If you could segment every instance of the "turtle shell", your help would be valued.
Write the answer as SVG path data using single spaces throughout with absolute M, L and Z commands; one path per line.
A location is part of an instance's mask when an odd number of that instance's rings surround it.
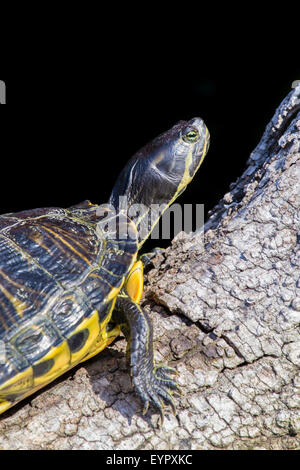
M 137 248 L 136 228 L 127 217 L 120 214 L 116 215 L 108 207 L 91 205 L 88 201 L 68 209 L 52 208 L 38 209 L 0 216 L 0 413 L 55 378 L 81 361 L 95 354 L 112 341 L 119 331 L 109 335 L 109 322 L 116 297 L 136 258 Z

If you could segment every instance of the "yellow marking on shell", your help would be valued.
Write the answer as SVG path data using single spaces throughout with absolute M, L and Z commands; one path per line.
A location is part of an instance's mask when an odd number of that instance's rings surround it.
M 86 241 L 86 234 L 85 236 L 77 234 L 76 233 L 76 238 L 73 238 L 70 233 L 71 232 L 61 227 L 57 227 L 57 229 L 61 234 L 62 236 L 67 238 L 71 240 L 72 242 L 73 243 L 79 247 L 82 248 L 82 244 L 81 241 Z M 82 223 L 82 222 L 79 218 L 78 221 Z M 43 227 L 45 227 L 44 224 Z
M 83 321 L 74 332 L 73 334 L 77 333 L 84 329 L 89 329 L 89 334 L 88 339 L 81 350 L 71 355 L 69 348 L 66 342 L 55 348 L 53 348 L 39 361 L 34 364 L 35 366 L 49 359 L 55 359 L 55 363 L 47 373 L 39 377 L 33 377 L 33 368 L 30 367 L 23 372 L 17 374 L 0 388 L 0 414 L 3 413 L 18 402 L 42 388 L 50 382 L 54 380 L 68 370 L 74 367 L 78 362 L 82 362 L 97 354 L 110 344 L 120 333 L 120 329 L 118 326 L 107 333 L 106 328 L 107 324 L 110 320 L 112 311 L 114 307 L 116 298 L 112 302 L 109 314 L 105 320 L 101 325 L 100 331 L 98 312 L 95 310 L 91 316 Z M 13 403 L 5 399 L 6 397 L 14 394 L 21 394 Z
M 38 245 L 50 254 L 51 257 L 53 254 L 53 253 L 50 247 L 49 247 L 43 243 L 43 237 L 40 233 L 38 237 L 35 233 L 33 233 L 29 235 L 29 237 L 34 243 Z
M 116 297 L 117 297 L 117 296 L 119 292 L 121 287 L 120 288 L 118 287 L 114 287 L 116 288 L 112 288 L 110 292 L 107 297 L 106 296 L 105 302 L 108 302 L 107 303 L 112 300 Z M 123 279 L 122 284 L 123 286 L 124 280 L 124 279 Z
M 72 335 L 72 336 L 77 333 L 85 329 L 88 329 L 89 333 L 87 340 L 84 345 L 79 351 L 72 353 L 71 358 L 71 362 L 72 366 L 81 361 L 81 360 L 89 351 L 98 337 L 100 331 L 98 311 L 95 310 L 90 317 L 85 319 L 75 330 Z
M 39 377 L 33 377 L 33 367 L 27 369 L 23 372 L 18 374 L 4 384 L 0 389 L 0 414 L 4 412 L 9 408 L 30 395 L 34 393 L 61 375 L 68 370 L 74 367 L 93 348 L 94 343 L 98 338 L 100 330 L 98 312 L 95 310 L 91 317 L 83 321 L 75 331 L 74 333 L 78 332 L 86 328 L 89 330 L 89 337 L 81 350 L 71 355 L 67 342 L 65 342 L 59 346 L 50 350 L 42 359 L 34 364 L 35 366 L 49 359 L 55 359 L 55 363 L 47 373 Z M 5 399 L 8 395 L 21 394 L 13 403 Z M 105 342 L 101 351 L 109 343 Z
M 7 236 L 2 233 L 0 233 L 0 238 L 4 238 L 7 244 L 11 246 L 12 248 L 18 250 L 16 251 L 21 252 L 22 256 L 24 257 L 29 265 L 33 264 L 37 266 L 46 273 L 50 277 L 55 281 L 58 287 L 61 287 L 60 283 L 56 280 L 53 276 L 44 266 L 37 262 L 36 258 L 33 257 L 22 248 L 16 243 Z
M 13 405 L 14 404 L 8 401 L 0 401 L 0 414 L 2 414 L 3 413 Z
M 89 350 L 87 354 L 80 362 L 83 362 L 94 356 L 100 352 L 108 346 L 116 337 L 120 335 L 120 328 L 118 325 L 113 329 L 107 332 L 107 325 L 110 321 L 112 312 L 114 308 L 117 296 L 112 296 L 112 302 L 109 311 L 106 316 L 105 320 L 101 323 L 100 328 L 100 332 L 92 346 Z M 119 292 L 124 283 L 124 279 L 123 279 L 121 287 L 117 288 L 118 292 Z
M 85 357 L 80 361 L 83 362 L 94 356 L 100 352 L 108 346 L 112 342 L 113 342 L 116 337 L 120 335 L 120 328 L 118 325 L 113 329 L 107 332 L 107 324 L 110 322 L 113 309 L 114 309 L 117 297 L 125 282 L 124 276 L 122 282 L 119 288 L 113 288 L 107 297 L 106 296 L 105 302 L 108 303 L 111 301 L 111 304 L 108 312 L 103 322 L 101 322 L 99 335 L 97 337 L 95 341 Z
M 75 253 L 76 253 L 76 255 L 80 257 L 89 265 L 90 265 L 90 261 L 81 253 L 78 251 L 69 243 L 62 237 L 60 236 L 54 231 L 50 229 L 43 225 L 41 226 L 50 233 L 56 238 L 58 239 L 66 246 Z
M 33 371 L 32 367 L 28 367 L 25 371 L 18 373 L 13 377 L 9 380 L 4 383 L 2 387 L 0 387 L 0 398 L 6 398 L 6 396 L 15 394 L 24 393 L 24 394 L 31 390 L 33 386 Z
M 71 356 L 69 348 L 66 341 L 60 345 L 56 347 L 51 348 L 51 350 L 39 361 L 33 364 L 35 366 L 48 360 L 53 359 L 54 363 L 50 370 L 46 373 L 38 377 L 34 377 L 34 386 L 43 385 L 53 380 L 65 372 L 69 368 L 70 364 Z
M 3 293 L 9 300 L 15 309 L 18 315 L 22 318 L 24 314 L 24 310 L 26 309 L 27 305 L 25 302 L 23 302 L 16 298 L 11 294 L 0 284 L 0 289 Z
M 125 277 L 123 277 L 122 281 L 119 287 L 112 288 L 109 293 L 105 299 L 105 303 L 107 303 L 111 301 L 116 298 L 124 284 L 125 280 Z
M 4 273 L 2 269 L 0 269 L 0 274 L 3 278 L 7 280 L 9 284 L 11 284 L 25 291 L 41 295 L 45 297 L 48 295 L 42 292 L 27 287 L 22 284 L 19 283 L 12 279 L 5 273 Z
M 4 384 L 4 385 L 0 390 L 0 414 L 4 412 L 9 408 L 30 395 L 34 393 L 58 377 L 73 366 L 70 366 L 70 352 L 67 343 L 65 342 L 57 347 L 50 350 L 48 354 L 39 361 L 33 364 L 35 366 L 49 359 L 55 359 L 55 362 L 51 369 L 45 374 L 39 377 L 34 377 L 33 367 L 30 367 L 21 373 L 18 374 Z M 20 395 L 13 403 L 6 400 L 1 401 L 1 397 L 5 398 L 10 395 L 15 395 L 14 394 Z
M 143 292 L 143 265 L 141 261 L 137 261 L 132 268 L 127 278 L 125 286 L 127 292 L 129 296 L 135 303 L 139 303 Z
M 107 325 L 111 319 L 112 313 L 115 306 L 116 301 L 117 297 L 114 297 L 111 303 L 108 314 L 106 316 L 105 320 L 101 323 L 100 328 L 100 332 L 103 342 L 106 342 L 108 337 L 108 334 L 106 330 L 107 326 Z M 123 282 L 122 283 L 123 285 Z
M 32 379 L 29 388 L 24 388 L 24 385 L 22 388 L 17 386 L 6 389 L 8 383 L 12 382 L 10 381 L 5 383 L 5 388 L 0 390 L 0 414 L 5 412 L 8 409 L 32 394 L 44 387 L 67 370 L 74 367 L 69 365 L 66 370 L 63 370 L 55 374 L 55 376 L 46 379 L 46 374 L 40 378 L 44 379 L 37 383 L 35 378 L 33 385 L 33 371 L 32 367 L 28 368 L 27 370 L 16 376 L 11 380 L 15 381 L 20 375 L 26 376 L 28 373 L 28 377 Z M 1 394 L 4 398 L 14 393 L 21 394 L 14 402 L 10 402 L 7 400 L 1 401 Z
M 121 331 L 119 326 L 117 324 L 116 327 L 111 330 L 107 333 L 106 334 L 106 339 L 103 338 L 102 329 L 93 347 L 89 352 L 88 355 L 80 362 L 83 362 L 93 357 L 99 353 L 106 348 L 109 344 L 113 342 L 115 338 L 119 336 Z
M 114 308 L 117 297 L 125 282 L 125 278 L 123 277 L 121 285 L 118 287 L 112 288 L 108 295 L 105 299 L 105 303 L 111 302 L 110 310 L 106 316 L 105 320 L 101 324 L 99 333 L 96 339 L 86 354 L 79 362 L 83 362 L 95 356 L 109 345 L 114 339 L 120 335 L 120 328 L 118 325 L 113 329 L 108 332 L 106 329 L 111 317 L 112 312 Z M 136 254 L 134 260 L 134 262 L 136 258 Z
M 0 301 L 0 310 L 6 314 L 12 323 L 14 323 L 15 319 L 11 316 L 11 313 L 7 307 L 1 299 Z M 4 314 L 0 315 L 0 321 L 5 330 L 7 330 L 9 329 L 9 325 L 7 323 L 4 318 Z

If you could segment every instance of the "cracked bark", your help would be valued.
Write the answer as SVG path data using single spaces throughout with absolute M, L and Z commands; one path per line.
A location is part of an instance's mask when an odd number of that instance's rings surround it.
M 181 234 L 164 253 L 154 259 L 154 268 L 147 274 L 143 304 L 154 322 L 155 358 L 177 368 L 183 396 L 177 400 L 178 417 L 168 412 L 162 429 L 156 429 L 157 416 L 152 410 L 144 417 L 141 413 L 141 404 L 132 389 L 125 359 L 125 341 L 121 340 L 87 363 L 66 374 L 42 391 L 14 407 L 0 418 L 0 448 L 9 449 L 295 449 L 300 447 L 300 330 L 300 85 L 280 105 L 257 147 L 249 157 L 246 170 L 214 209 L 202 231 L 189 235 Z

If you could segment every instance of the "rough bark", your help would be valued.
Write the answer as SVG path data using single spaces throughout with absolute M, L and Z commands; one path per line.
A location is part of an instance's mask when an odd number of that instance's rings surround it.
M 147 276 L 143 303 L 154 323 L 156 361 L 165 362 L 177 368 L 184 396 L 176 399 L 178 411 L 177 418 L 168 412 L 162 429 L 156 428 L 158 417 L 151 408 L 146 416 L 141 415 L 141 404 L 132 389 L 125 361 L 125 341 L 121 340 L 92 360 L 65 375 L 42 391 L 8 411 L 0 420 L 0 448 L 9 449 L 295 449 L 300 447 L 300 228 L 300 85 L 280 105 L 257 147 L 250 156 L 247 168 L 212 212 L 202 232 L 178 236 L 164 254 L 159 254 Z

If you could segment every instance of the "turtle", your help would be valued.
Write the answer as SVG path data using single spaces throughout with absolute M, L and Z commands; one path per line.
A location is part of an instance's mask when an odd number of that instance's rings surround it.
M 68 208 L 48 207 L 0 215 L 0 414 L 74 367 L 99 353 L 123 333 L 127 342 L 126 355 L 134 388 L 143 403 L 145 414 L 150 403 L 163 420 L 165 405 L 169 405 L 175 414 L 176 410 L 172 395 L 180 390 L 174 378 L 175 369 L 154 363 L 153 332 L 150 318 L 140 305 L 143 288 L 143 264 L 138 254 L 164 211 L 185 189 L 199 168 L 209 148 L 209 131 L 201 118 L 194 118 L 187 121 L 181 121 L 146 145 L 129 160 L 117 179 L 108 202 L 99 205 L 86 201 Z

